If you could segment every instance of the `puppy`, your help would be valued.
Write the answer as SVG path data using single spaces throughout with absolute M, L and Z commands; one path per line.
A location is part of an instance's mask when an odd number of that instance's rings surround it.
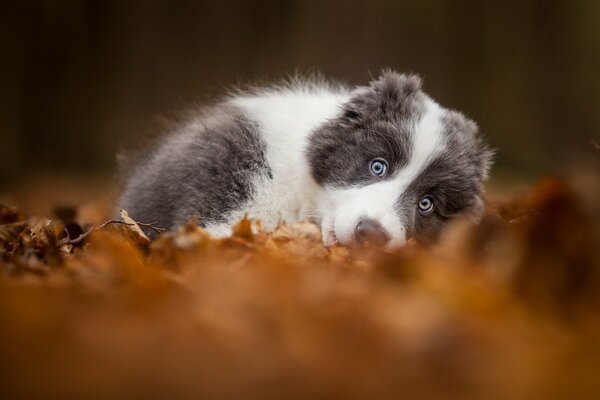
M 492 153 L 479 134 L 476 124 L 458 112 L 443 108 L 422 91 L 420 77 L 387 70 L 367 86 L 351 88 L 317 79 L 298 80 L 277 86 L 240 91 L 205 109 L 174 129 L 137 160 L 128 172 L 128 178 L 119 203 L 136 220 L 172 229 L 192 218 L 216 237 L 229 235 L 232 226 L 245 215 L 261 221 L 264 229 L 273 230 L 279 223 L 309 220 L 320 225 L 324 243 L 328 246 L 335 244 L 348 245 L 372 243 L 391 249 L 402 245 L 411 237 L 424 244 L 435 240 L 446 221 L 458 215 L 476 215 L 482 206 L 483 183 L 487 176 Z

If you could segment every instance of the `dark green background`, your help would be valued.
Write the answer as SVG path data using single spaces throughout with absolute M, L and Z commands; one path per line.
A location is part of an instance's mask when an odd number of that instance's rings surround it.
M 114 169 L 114 154 L 119 147 L 130 147 L 156 131 L 162 117 L 170 117 L 193 102 L 204 101 L 221 92 L 226 85 L 266 78 L 276 78 L 294 71 L 318 70 L 329 76 L 353 83 L 364 83 L 384 66 L 419 73 L 425 78 L 425 89 L 443 104 L 464 111 L 479 122 L 482 130 L 499 150 L 496 172 L 533 178 L 552 171 L 581 152 L 589 151 L 589 142 L 600 130 L 600 1 L 530 1 L 426 0 L 404 1 L 380 0 L 359 1 L 345 0 L 129 1 L 121 0 L 87 1 L 14 1 L 2 5 L 0 13 L 0 185 L 6 188 L 23 176 L 44 172 L 96 174 Z

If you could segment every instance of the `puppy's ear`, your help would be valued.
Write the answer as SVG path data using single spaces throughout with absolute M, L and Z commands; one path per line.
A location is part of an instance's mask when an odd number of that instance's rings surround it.
M 416 96 L 422 95 L 421 88 L 421 80 L 417 75 L 401 74 L 391 70 L 384 70 L 377 79 L 370 82 L 369 86 L 359 87 L 352 91 L 350 98 L 343 107 L 342 120 L 348 123 L 355 123 L 361 120 L 368 115 L 378 115 L 380 118 L 400 112 L 405 112 L 409 110 L 411 105 L 417 104 L 414 100 Z
M 356 106 L 355 108 L 353 104 L 348 103 L 343 109 L 343 112 L 342 117 L 344 120 L 351 121 L 359 120 L 362 116 L 363 114 Z
M 372 90 L 368 87 L 361 87 L 356 88 L 351 92 L 350 99 L 343 105 L 341 118 L 345 123 L 354 123 L 359 121 L 368 113 L 376 109 L 377 105 L 375 96 Z
M 479 177 L 483 183 L 488 179 L 490 170 L 494 160 L 495 150 L 490 147 L 484 140 L 476 123 L 473 121 L 463 116 L 466 123 L 464 132 L 468 135 L 466 139 L 472 141 L 477 157 L 477 163 L 479 170 Z
M 382 71 L 378 79 L 371 82 L 370 86 L 381 96 L 388 98 L 394 98 L 405 97 L 420 91 L 422 87 L 422 80 L 418 75 L 412 74 L 402 74 L 390 69 L 387 69 Z
M 390 70 L 384 70 L 377 79 L 371 82 L 369 87 L 375 98 L 376 106 L 379 112 L 382 112 L 386 115 L 397 115 L 398 113 L 408 115 L 418 111 L 419 106 L 423 103 L 423 98 L 424 94 L 421 90 L 422 82 L 419 76 L 411 74 L 403 74 Z
M 471 162 L 476 171 L 477 176 L 483 183 L 488 177 L 489 171 L 493 163 L 493 159 L 495 152 L 485 141 L 476 123 L 462 113 L 452 110 L 447 110 L 444 119 L 444 123 L 447 134 L 457 139 L 460 147 L 470 155 Z

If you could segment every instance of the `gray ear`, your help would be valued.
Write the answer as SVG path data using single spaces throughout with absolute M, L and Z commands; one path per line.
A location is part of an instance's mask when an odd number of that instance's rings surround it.
M 482 181 L 486 181 L 489 175 L 489 171 L 493 163 L 493 157 L 495 153 L 484 140 L 477 124 L 467 117 L 460 113 L 459 113 L 465 121 L 466 127 L 465 131 L 471 135 L 470 140 L 472 140 L 479 154 L 480 166 L 481 169 L 480 174 Z
M 352 123 L 362 119 L 366 114 L 378 112 L 389 113 L 402 111 L 410 104 L 415 103 L 411 100 L 418 95 L 422 95 L 421 88 L 422 83 L 419 76 L 410 74 L 401 74 L 391 70 L 384 70 L 377 79 L 370 82 L 369 86 L 361 86 L 352 91 L 350 99 L 343 107 L 342 120 L 346 122 Z
M 493 163 L 494 150 L 489 147 L 485 142 L 477 124 L 472 120 L 460 112 L 452 110 L 447 110 L 445 118 L 446 133 L 457 139 L 460 150 L 469 155 L 472 165 L 475 167 L 478 179 L 483 182 L 488 178 L 489 171 Z
M 342 114 L 342 120 L 348 122 L 354 122 L 359 120 L 367 113 L 376 108 L 375 97 L 369 87 L 361 87 L 354 89 L 351 93 L 350 100 L 343 105 Z
M 382 71 L 377 80 L 371 82 L 370 86 L 383 97 L 387 99 L 400 99 L 420 91 L 422 87 L 422 80 L 418 75 L 412 74 L 405 74 L 399 73 L 390 69 L 387 69 Z
M 465 117 L 464 118 L 471 127 L 467 132 L 470 132 L 471 136 L 470 140 L 472 140 L 479 157 L 480 178 L 482 182 L 487 180 L 489 176 L 489 172 L 493 163 L 493 158 L 495 151 L 489 147 L 489 145 L 484 141 L 482 136 L 476 123 L 469 119 Z

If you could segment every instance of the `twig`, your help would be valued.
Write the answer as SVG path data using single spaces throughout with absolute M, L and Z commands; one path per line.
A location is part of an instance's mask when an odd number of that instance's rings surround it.
M 111 224 L 118 224 L 131 226 L 135 224 L 117 220 L 108 220 L 100 225 L 92 228 L 73 239 L 71 239 L 68 237 L 62 240 L 57 244 L 60 246 L 66 244 L 77 244 L 81 242 L 94 231 L 102 229 L 107 226 Z M 137 225 L 150 229 L 151 229 L 159 234 L 166 231 L 168 229 L 157 227 L 155 226 L 156 222 L 152 223 L 142 223 L 136 221 Z
M 166 231 L 168 230 L 166 228 L 156 227 L 157 222 L 149 223 L 144 223 L 135 221 L 136 224 L 142 227 L 151 229 L 157 233 L 160 234 Z M 127 225 L 133 225 L 131 224 L 123 223 Z

